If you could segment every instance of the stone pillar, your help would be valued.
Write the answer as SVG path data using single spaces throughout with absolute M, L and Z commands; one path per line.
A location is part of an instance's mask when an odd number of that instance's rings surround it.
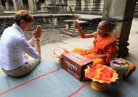
M 109 17 L 111 22 L 112 20 L 112 23 L 116 23 L 116 28 L 114 28 L 112 32 L 111 32 L 117 40 L 118 52 L 118 57 L 123 57 L 128 54 L 128 50 L 127 46 L 129 45 L 128 41 L 131 27 L 133 17 L 136 3 L 136 0 L 104 0 L 103 18 L 107 18 L 108 19 Z M 121 20 L 121 22 L 118 22 L 118 20 Z M 116 21 L 113 20 L 117 19 L 116 20 Z
M 137 17 L 138 17 L 138 0 L 136 0 L 136 3 L 134 16 Z
M 2 5 L 1 0 L 0 1 L 0 13 L 3 13 L 3 9 Z
M 36 3 L 35 5 L 36 0 L 28 0 L 29 10 L 31 12 L 35 12 L 36 10 Z
M 35 11 L 39 10 L 37 8 L 37 2 L 38 4 L 39 0 L 34 0 L 34 11 Z
M 11 9 L 10 10 L 10 5 L 9 0 L 6 0 L 5 4 L 6 6 L 6 10 L 10 11 Z
M 92 11 L 93 14 L 101 14 L 100 5 L 101 4 L 101 0 L 93 0 L 93 4 Z M 109 1 L 110 1 L 111 0 L 109 0 Z
M 66 14 L 67 10 L 68 5 L 67 0 L 64 0 L 64 4 L 67 5 L 67 6 L 64 6 L 64 11 Z
M 63 9 L 64 11 L 62 4 L 63 6 L 62 0 L 56 0 L 55 5 L 56 6 L 58 7 L 58 11 L 56 12 L 63 13 Z
M 75 12 L 82 11 L 81 4 L 81 0 L 76 0 Z
M 67 1 L 69 0 L 64 0 L 64 3 L 67 4 Z
M 84 0 L 85 4 L 84 10 L 82 11 L 88 11 L 89 10 L 88 7 L 88 2 L 89 4 L 88 0 Z
M 19 4 L 18 0 L 13 0 L 13 1 L 15 12 L 19 11 Z
M 54 5 L 55 5 L 56 1 L 57 0 L 51 0 L 51 4 Z
M 59 0 L 58 4 L 62 4 L 62 0 Z

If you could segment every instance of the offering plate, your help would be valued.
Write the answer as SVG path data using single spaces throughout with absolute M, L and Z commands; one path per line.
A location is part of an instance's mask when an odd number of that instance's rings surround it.
M 100 91 L 106 91 L 107 89 L 107 83 L 115 82 L 118 78 L 118 75 L 115 70 L 114 70 L 110 67 L 100 64 L 96 64 L 98 65 L 95 65 L 90 68 L 85 69 L 85 77 L 91 79 L 92 79 L 91 86 L 94 90 L 102 92 Z

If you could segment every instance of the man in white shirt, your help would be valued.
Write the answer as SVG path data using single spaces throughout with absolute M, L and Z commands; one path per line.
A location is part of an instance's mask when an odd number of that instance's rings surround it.
M 32 34 L 33 38 L 28 41 L 27 40 L 24 35 L 24 32 L 28 30 L 30 30 L 30 26 L 33 24 L 34 20 L 33 16 L 30 14 L 25 10 L 21 10 L 16 13 L 15 12 L 15 16 L 14 20 L 15 22 L 12 26 L 5 29 L 1 37 L 0 44 L 0 66 L 5 73 L 11 76 L 16 77 L 22 76 L 28 73 L 37 66 L 41 59 L 41 55 L 40 38 L 42 33 L 42 29 L 40 25 L 38 26 L 37 27 Z M 32 57 L 29 58 L 27 60 L 24 55 L 25 53 Z M 35 44 L 35 49 L 31 46 L 34 42 Z

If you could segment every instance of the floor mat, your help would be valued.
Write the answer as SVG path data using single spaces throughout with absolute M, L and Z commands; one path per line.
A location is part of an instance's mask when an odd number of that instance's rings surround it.
M 7 74 L 0 75 L 0 97 L 112 97 L 110 96 L 115 97 L 119 96 L 122 97 L 138 97 L 138 83 L 138 78 L 137 76 L 138 72 L 137 68 L 127 79 L 118 80 L 118 81 L 114 83 L 108 84 L 108 90 L 104 92 L 98 92 L 92 89 L 90 85 L 90 81 L 80 81 L 75 78 L 70 74 L 62 68 L 62 65 L 57 63 L 59 59 L 55 58 L 51 58 L 40 62 L 40 63 L 32 72 L 27 75 L 23 77 L 17 78 L 13 78 L 9 76 L 5 75 Z

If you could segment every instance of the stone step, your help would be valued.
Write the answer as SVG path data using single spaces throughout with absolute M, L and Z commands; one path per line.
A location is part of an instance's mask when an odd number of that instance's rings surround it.
M 89 18 L 91 17 L 87 18 L 88 19 L 84 18 L 88 21 L 79 20 L 75 20 L 80 24 L 83 34 L 84 32 L 85 34 L 95 32 L 97 29 L 97 27 L 99 23 L 100 20 L 101 22 L 101 18 Z M 71 36 L 79 36 L 78 32 L 74 27 L 74 22 L 73 24 L 74 20 L 64 20 L 64 21 L 68 26 L 68 28 L 67 29 L 63 29 L 62 28 L 61 33 L 70 35 Z
M 71 32 L 67 30 L 66 31 L 63 27 L 62 29 L 61 27 L 60 32 L 62 34 L 68 35 L 72 37 L 77 37 L 78 35 L 78 33 Z

